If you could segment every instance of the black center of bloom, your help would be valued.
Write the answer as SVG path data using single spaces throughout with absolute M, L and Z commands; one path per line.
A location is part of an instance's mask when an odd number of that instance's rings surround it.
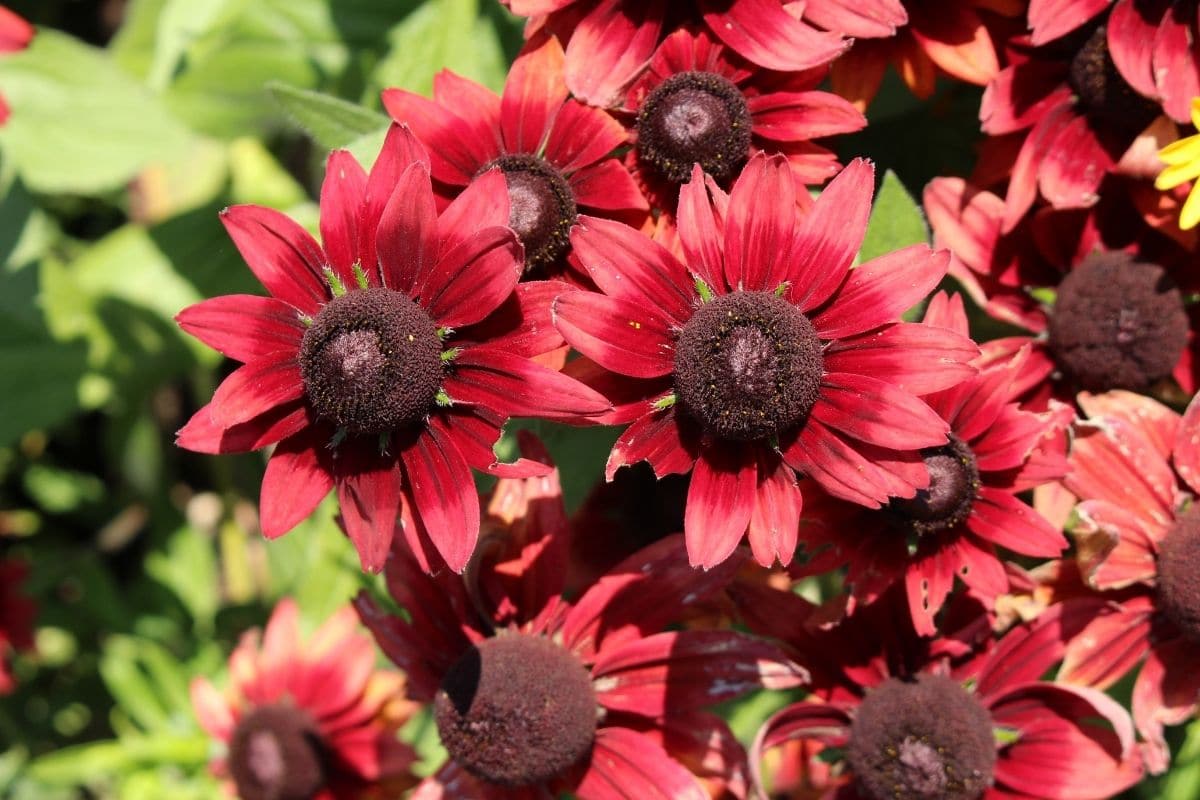
M 442 346 L 433 321 L 426 312 L 405 294 L 382 288 L 348 292 L 325 305 L 304 334 L 300 351 L 300 367 L 307 397 L 318 416 L 353 434 L 382 434 L 421 421 L 433 407 L 442 379 Z
M 818 398 L 824 363 L 821 343 L 810 321 L 794 306 L 773 293 L 741 291 L 718 297 L 700 307 L 686 324 L 676 343 L 674 379 L 677 396 L 683 407 L 714 437 L 743 441 L 761 440 L 782 433 L 804 420 Z
M 847 758 L 863 793 L 874 800 L 975 800 L 992 784 L 996 754 L 990 715 L 976 699 L 949 677 L 922 674 L 910 682 L 892 677 L 867 693 L 852 723 Z
M 228 763 L 240 800 L 310 800 L 325 784 L 326 778 L 322 742 L 315 723 L 309 714 L 287 703 L 257 707 L 244 716 L 235 727 L 229 746 Z
M 597 704 L 588 671 L 576 656 L 544 636 L 512 634 L 489 638 L 474 646 L 446 673 L 435 699 L 434 715 L 442 743 L 459 766 L 486 782 L 506 787 L 530 786 L 562 774 L 590 751 L 596 728 Z
M 1107 41 L 1106 27 L 1100 26 L 1093 32 L 1071 60 L 1068 76 L 1068 83 L 1077 96 L 1079 105 L 1085 113 L 1095 121 L 1118 131 L 1139 132 L 1158 114 L 1158 108 L 1155 103 L 1136 92 L 1123 78 L 1112 60 Z
M 672 76 L 657 86 L 645 99 L 638 114 L 637 125 L 637 146 L 639 158 L 669 181 L 680 184 L 689 180 L 694 163 L 699 163 L 705 172 L 722 182 L 732 177 L 748 157 L 751 138 L 751 115 L 745 98 L 737 86 L 723 76 L 706 72 L 683 72 Z
M 499 167 L 505 174 L 510 202 L 509 225 L 519 237 L 525 249 L 525 271 L 552 264 L 566 253 L 569 246 L 569 233 L 578 213 L 572 190 L 563 176 L 543 159 L 532 155 L 519 154 L 502 156 L 484 166 L 481 173 L 493 167 Z
M 889 508 L 909 529 L 920 535 L 934 534 L 961 525 L 969 516 L 981 484 L 976 459 L 971 449 L 956 436 L 951 435 L 948 444 L 920 452 L 930 477 L 930 487 L 918 491 L 914 497 L 908 499 L 894 498 Z
M 1157 381 L 1170 375 L 1187 342 L 1188 322 L 1181 294 L 1159 265 L 1134 260 L 1127 253 L 1094 253 L 1071 271 L 1060 283 L 1048 326 L 1050 348 L 1059 366 L 1089 392 L 1114 389 L 1145 390 Z
M 1200 561 L 1200 507 L 1194 505 L 1179 518 L 1160 545 L 1157 563 L 1157 583 L 1158 605 L 1168 619 L 1176 625 L 1184 637 L 1200 645 Z

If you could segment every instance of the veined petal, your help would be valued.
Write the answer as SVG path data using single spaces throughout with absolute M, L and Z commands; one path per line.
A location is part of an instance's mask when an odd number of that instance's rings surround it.
M 922 243 L 875 258 L 851 271 L 846 281 L 828 307 L 811 318 L 822 339 L 840 338 L 864 332 L 899 319 L 900 315 L 930 294 L 946 273 L 950 258 L 949 251 L 932 251 Z
M 690 181 L 681 187 L 677 212 L 677 227 L 679 239 L 689 268 L 708 284 L 710 288 L 721 291 L 729 288 L 725 280 L 723 215 L 719 218 L 709 194 L 710 189 L 699 164 L 694 164 Z
M 453 372 L 447 376 L 443 386 L 453 401 L 479 405 L 505 416 L 525 416 L 552 419 L 575 419 L 579 417 L 604 413 L 612 408 L 610 402 L 598 393 L 571 377 L 539 365 L 528 359 L 490 347 L 475 347 L 464 350 L 455 360 Z
M 480 519 L 478 498 L 469 466 L 453 443 L 435 428 L 428 427 L 411 446 L 405 448 L 401 454 L 408 486 L 416 511 L 435 546 L 452 571 L 461 573 L 474 551 L 479 532 Z
M 567 179 L 579 207 L 610 211 L 631 210 L 648 211 L 649 205 L 633 178 L 619 160 L 611 157 L 591 166 L 583 167 Z
M 328 431 L 315 426 L 302 434 L 290 437 L 279 443 L 267 464 L 260 491 L 260 525 L 264 536 L 269 539 L 279 538 L 309 516 L 333 488 L 332 463 L 327 437 Z
M 394 120 L 410 127 L 428 149 L 432 173 L 442 182 L 465 187 L 480 168 L 492 160 L 500 151 L 496 130 L 483 119 L 467 120 L 439 103 L 403 89 L 385 89 L 382 94 L 383 105 Z M 463 108 L 464 113 L 470 113 L 475 108 Z M 453 76 L 457 82 L 466 80 Z
M 733 290 L 772 291 L 788 277 L 786 266 L 778 257 L 792 244 L 796 216 L 795 201 L 795 185 L 786 162 L 783 158 L 757 155 L 743 169 L 731 191 L 724 241 L 726 282 Z
M 757 467 L 752 447 L 713 442 L 701 450 L 692 474 L 685 512 L 684 527 L 690 564 L 707 570 L 723 562 L 730 556 L 747 529 L 754 508 L 757 483 Z
M 295 434 L 312 424 L 308 406 L 302 399 L 278 407 L 249 421 L 230 426 L 217 423 L 212 416 L 211 403 L 200 408 L 176 434 L 176 445 L 194 452 L 216 454 L 249 452 L 270 445 Z
M 272 296 L 295 307 L 305 313 L 315 315 L 331 295 L 324 278 L 325 255 L 311 235 L 292 219 L 275 210 L 253 205 L 227 207 L 221 214 L 221 220 L 237 248 L 254 274 Z
M 494 167 L 474 178 L 469 185 L 450 202 L 437 218 L 438 255 L 448 252 L 473 234 L 477 229 L 499 226 L 503 227 L 509 224 L 510 201 L 507 186 L 507 181 L 502 170 Z
M 568 98 L 568 92 L 563 76 L 564 52 L 557 38 L 550 36 L 541 45 L 532 49 L 526 48 L 516 59 L 509 70 L 501 100 L 500 126 L 506 153 L 540 154 L 556 116 Z
M 789 14 L 780 3 L 770 0 L 739 0 L 733 4 L 712 0 L 702 0 L 701 5 L 705 21 L 712 32 L 735 52 L 761 67 L 782 72 L 796 72 L 828 63 L 848 48 L 850 43 L 834 33 L 819 31 Z
M 1041 45 L 1058 38 L 1076 29 L 1105 10 L 1112 0 L 1030 0 L 1028 14 L 1029 24 L 1033 31 L 1032 38 L 1033 45 Z
M 760 463 L 754 508 L 748 528 L 748 540 L 755 559 L 761 566 L 770 567 L 778 560 L 784 567 L 791 562 L 797 546 L 803 500 L 794 472 L 776 456 L 773 470 L 769 462 Z
M 660 37 L 665 11 L 665 0 L 651 0 L 632 4 L 617 0 L 600 0 L 575 29 L 566 48 L 565 76 L 567 85 L 573 95 L 588 104 L 602 108 L 616 105 L 620 100 L 621 92 L 650 58 Z
M 411 296 L 415 294 L 415 290 L 433 269 L 439 253 L 438 223 L 430 175 L 424 164 L 417 162 L 410 165 L 399 178 L 380 218 L 375 246 L 384 286 Z
M 480 228 L 450 251 L 444 253 L 424 276 L 417 289 L 421 303 L 439 327 L 456 328 L 479 322 L 499 307 L 512 293 L 521 275 L 523 267 L 523 248 L 515 233 L 507 227 Z
M 566 340 L 579 351 L 607 369 L 617 373 L 639 378 L 652 378 L 670 374 L 674 369 L 674 336 L 670 322 L 655 312 L 651 306 L 637 304 L 625 299 L 580 291 L 563 294 L 554 301 L 553 312 L 555 325 Z
M 1024 555 L 1047 558 L 1058 557 L 1068 544 L 1063 534 L 1033 508 L 1027 505 L 1008 492 L 985 486 L 978 491 L 967 526 L 975 534 L 988 541 Z
M 821 137 L 861 130 L 868 123 L 863 114 L 848 101 L 832 93 L 820 91 L 774 92 L 747 98 L 753 121 L 754 135 L 778 142 L 799 142 Z
M 383 567 L 394 536 L 401 500 L 402 485 L 400 469 L 394 458 L 383 457 L 376 452 L 377 443 L 366 441 L 345 443 L 339 448 L 338 461 L 335 467 L 335 480 L 340 507 L 347 534 L 357 549 L 363 571 L 379 572 Z
M 691 773 L 671 757 L 652 739 L 628 728 L 620 727 L 607 727 L 598 730 L 587 770 L 574 790 L 576 796 L 590 800 L 709 800 L 708 792 Z
M 347 286 L 355 285 L 353 266 L 359 257 L 358 250 L 360 239 L 359 233 L 361 208 L 367 185 L 367 175 L 352 155 L 347 150 L 334 150 L 328 157 L 320 199 L 320 227 L 322 244 L 330 266 Z
M 678 414 L 674 407 L 648 413 L 636 420 L 623 432 L 614 445 L 607 461 L 605 473 L 606 480 L 612 481 L 618 469 L 645 460 L 650 464 L 657 478 L 672 474 L 682 474 L 691 470 L 698 456 L 701 436 L 698 431 Z
M 600 109 L 572 100 L 563 104 L 551 128 L 544 152 L 546 160 L 569 177 L 588 166 L 596 165 L 626 143 L 628 137 L 623 125 L 612 116 Z
M 298 362 L 293 359 L 262 360 L 243 365 L 228 376 L 218 387 L 209 406 L 212 418 L 215 423 L 227 428 L 253 419 L 291 401 L 304 397 L 304 386 Z
M 976 369 L 969 363 L 980 354 L 978 346 L 967 336 L 927 324 L 898 323 L 868 333 L 833 341 L 824 352 L 825 371 L 863 374 L 870 375 L 915 395 L 923 395 L 953 386 L 975 374 Z
M 823 378 L 820 396 L 811 413 L 812 417 L 859 440 L 894 450 L 916 449 L 944 444 L 949 427 L 929 406 L 911 394 L 870 376 L 844 373 L 829 373 Z
M 225 295 L 204 300 L 181 311 L 175 318 L 180 327 L 204 343 L 231 358 L 245 363 L 255 360 L 272 358 L 286 360 L 297 352 L 305 329 L 295 308 L 275 298 L 250 295 Z

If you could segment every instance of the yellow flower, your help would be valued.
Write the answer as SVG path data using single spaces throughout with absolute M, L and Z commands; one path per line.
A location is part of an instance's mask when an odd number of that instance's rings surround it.
M 1156 178 L 1155 187 L 1160 190 L 1172 189 L 1186 182 L 1200 178 L 1200 133 L 1176 141 L 1160 150 L 1157 156 L 1167 165 Z M 1180 214 L 1180 228 L 1186 230 L 1195 227 L 1200 221 L 1200 182 L 1196 182 L 1191 190 Z M 1200 96 L 1191 101 L 1191 119 L 1194 126 L 1200 129 Z

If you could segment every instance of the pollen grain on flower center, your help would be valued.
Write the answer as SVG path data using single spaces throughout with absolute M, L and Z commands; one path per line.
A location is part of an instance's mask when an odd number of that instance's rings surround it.
M 721 296 L 699 308 L 685 326 L 677 341 L 674 378 L 680 404 L 713 436 L 740 441 L 763 440 L 801 424 L 817 400 L 823 372 L 822 345 L 810 321 L 794 306 L 771 292 L 741 292 Z
M 578 214 L 573 192 L 564 177 L 543 159 L 536 156 L 519 154 L 502 156 L 487 164 L 481 172 L 497 166 L 505 173 L 510 205 L 509 224 L 524 245 L 526 271 L 548 266 L 562 257 L 569 247 L 570 230 Z

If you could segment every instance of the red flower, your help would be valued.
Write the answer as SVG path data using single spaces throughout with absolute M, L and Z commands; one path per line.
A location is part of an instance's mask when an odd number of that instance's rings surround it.
M 1012 231 L 1040 193 L 1055 209 L 1088 208 L 1099 200 L 1100 184 L 1108 174 L 1122 170 L 1121 161 L 1137 137 L 1162 113 L 1158 104 L 1144 94 L 1144 86 L 1129 82 L 1113 64 L 1120 58 L 1118 45 L 1130 41 L 1107 34 L 1119 21 L 1110 21 L 1110 27 L 1095 27 L 1039 47 L 1032 45 L 1027 36 L 1012 40 L 1009 65 L 988 84 L 979 113 L 984 133 L 994 136 L 1018 135 L 1022 141 L 1011 170 L 1005 202 L 1003 231 Z M 1140 46 L 1143 40 L 1135 39 L 1132 46 Z
M 562 285 L 525 284 L 514 294 L 521 271 L 521 246 L 507 224 L 508 208 L 502 173 L 490 171 L 437 216 L 424 149 L 406 128 L 394 125 L 369 177 L 345 150 L 332 153 L 321 198 L 322 249 L 299 225 L 274 210 L 253 206 L 232 207 L 221 217 L 238 248 L 271 297 L 234 296 L 211 299 L 184 310 L 177 318 L 182 328 L 242 363 L 177 435 L 180 446 L 208 453 L 241 452 L 278 442 L 263 479 L 261 501 L 262 530 L 273 539 L 303 520 L 335 485 L 348 532 L 367 570 L 381 569 L 403 504 L 406 539 L 429 568 L 428 540 L 452 569 L 462 570 L 474 549 L 480 517 L 470 467 L 494 471 L 529 470 L 531 465 L 497 466 L 491 449 L 506 416 L 559 416 L 602 411 L 608 405 L 594 392 L 528 358 L 560 345 L 546 316 L 547 293 Z
M 1113 12 L 1107 18 L 1107 38 L 1113 64 L 1126 82 L 1144 96 L 1161 99 L 1163 110 L 1179 123 L 1188 123 L 1190 99 L 1200 94 L 1200 68 L 1192 45 L 1200 36 L 1196 4 L 1194 0 L 1071 0 L 1030 0 L 1028 17 L 1034 45 L 1040 45 L 1065 35 L 1100 17 L 1111 7 Z
M 740 633 L 715 630 L 660 632 L 726 583 L 736 568 L 736 559 L 699 577 L 687 566 L 678 534 L 648 547 L 600 578 L 572 604 L 563 598 L 566 520 L 553 473 L 549 478 L 500 481 L 489 507 L 513 514 L 507 529 L 496 528 L 493 543 L 462 577 L 447 573 L 425 576 L 407 551 L 395 549 L 385 569 L 388 592 L 409 615 L 402 619 L 362 592 L 354 604 L 386 655 L 409 675 L 411 698 L 430 705 L 449 760 L 418 788 L 413 798 L 467 799 L 556 796 L 566 791 L 583 800 L 639 799 L 651 796 L 708 800 L 697 774 L 719 787 L 739 787 L 745 755 L 720 718 L 699 709 L 758 688 L 789 688 L 804 681 L 804 672 L 769 643 Z
M 607 108 L 618 105 L 626 88 L 637 76 L 664 37 L 685 24 L 704 25 L 729 48 L 761 68 L 784 72 L 803 71 L 829 62 L 849 45 L 838 34 L 819 31 L 801 18 L 801 5 L 774 0 L 549 0 L 501 0 L 515 14 L 533 17 L 527 31 L 547 29 L 566 41 L 565 80 L 571 93 L 590 104 Z
M 28 46 L 34 35 L 35 29 L 24 19 L 4 6 L 0 6 L 0 54 L 5 53 L 17 52 L 23 50 Z M 0 125 L 4 124 L 10 115 L 10 108 L 2 95 L 0 95 Z
M 890 16 L 860 20 L 857 25 L 853 19 L 823 21 L 817 10 L 831 0 L 809 3 L 805 11 L 806 18 L 828 29 L 840 31 L 856 38 L 853 47 L 832 63 L 831 82 L 834 91 L 865 109 L 878 91 L 889 62 L 913 93 L 924 100 L 932 95 L 938 74 L 943 73 L 955 79 L 983 86 L 1000 71 L 994 29 L 999 21 L 1022 16 L 1025 0 L 922 0 L 903 5 L 898 2 L 878 3 L 892 7 Z M 845 0 L 832 0 L 832 4 L 848 6 L 841 11 L 853 12 L 862 6 Z
M 34 645 L 33 634 L 33 624 L 37 609 L 34 603 L 20 592 L 28 570 L 24 563 L 13 560 L 0 560 L 0 695 L 7 694 L 15 688 L 15 679 L 10 670 L 10 657 L 17 652 L 31 649 Z
M 1071 638 L 1059 680 L 1106 689 L 1144 660 L 1133 690 L 1133 717 L 1147 743 L 1147 763 L 1153 772 L 1162 772 L 1170 762 L 1162 726 L 1181 723 L 1196 713 L 1200 696 L 1200 597 L 1195 566 L 1200 555 L 1200 517 L 1191 502 L 1200 489 L 1200 401 L 1193 400 L 1183 418 L 1152 399 L 1124 392 L 1079 396 L 1079 402 L 1089 417 L 1078 425 L 1065 486 L 1083 502 L 1076 507 L 1070 531 L 1076 543 L 1079 572 L 1102 602 L 1067 604 L 1075 613 L 1063 614 L 1087 623 Z
M 627 159 L 630 169 L 646 188 L 654 206 L 673 213 L 679 194 L 679 186 L 690 178 L 694 162 L 726 188 L 752 154 L 762 151 L 785 154 L 797 185 L 797 200 L 808 204 L 807 186 L 822 184 L 840 169 L 834 153 L 811 139 L 860 130 L 867 120 L 846 101 L 830 93 L 815 90 L 825 75 L 824 68 L 792 73 L 771 73 L 740 58 L 703 31 L 695 34 L 685 29 L 671 34 L 658 48 L 645 71 L 629 90 L 622 111 L 637 117 L 631 131 L 634 147 Z
M 609 479 L 620 466 L 647 459 L 658 475 L 692 472 L 684 524 L 692 564 L 711 567 L 728 557 L 747 530 L 756 559 L 763 564 L 792 559 L 802 500 L 793 470 L 808 474 L 834 496 L 876 508 L 895 496 L 912 497 L 929 479 L 914 450 L 946 444 L 947 424 L 915 395 L 943 389 L 958 381 L 977 349 L 969 339 L 948 330 L 898 323 L 898 315 L 929 293 L 945 273 L 950 254 L 917 245 L 850 269 L 869 215 L 873 168 L 859 159 L 834 179 L 807 214 L 797 216 L 794 181 L 784 158 L 753 157 L 727 196 L 697 168 L 679 196 L 678 234 L 688 267 L 643 234 L 606 221 L 584 218 L 572 237 L 575 248 L 602 293 L 574 292 L 555 299 L 555 325 L 586 358 L 568 365 L 617 399 L 617 410 L 604 421 L 633 423 L 615 444 L 606 469 Z
M 277 604 L 260 643 L 258 630 L 246 632 L 229 660 L 229 686 L 222 693 L 206 678 L 196 678 L 191 685 L 192 702 L 202 727 L 224 747 L 210 766 L 242 799 L 307 797 L 316 800 L 356 800 L 369 797 L 393 797 L 416 782 L 409 770 L 416 756 L 395 734 L 410 715 L 411 706 L 403 697 L 404 678 L 397 673 L 376 671 L 372 639 L 357 632 L 355 615 L 348 606 L 326 621 L 306 642 L 301 639 L 297 608 L 290 598 Z
M 578 209 L 636 224 L 644 220 L 649 206 L 629 174 L 612 153 L 627 141 L 623 126 L 603 111 L 570 99 L 563 78 L 563 50 L 552 36 L 517 58 L 509 72 L 502 98 L 485 88 L 445 70 L 435 77 L 433 101 L 401 89 L 385 89 L 382 102 L 395 120 L 409 125 L 429 150 L 435 186 L 445 199 L 453 198 L 492 166 L 505 172 L 510 200 L 509 223 L 525 245 L 527 271 L 561 273 L 569 251 L 569 231 L 574 225 Z
M 1099 690 L 1053 684 L 1039 679 L 1061 656 L 1061 620 L 1056 608 L 1030 627 L 1017 627 L 993 647 L 978 651 L 979 634 L 989 632 L 986 616 L 970 618 L 949 637 L 919 641 L 896 611 L 898 604 L 882 601 L 827 632 L 813 634 L 801 642 L 819 663 L 813 675 L 815 697 L 790 705 L 765 722 L 751 751 L 751 767 L 758 778 L 762 753 L 791 740 L 817 746 L 823 761 L 835 763 L 828 796 L 857 800 L 891 800 L 896 797 L 1069 800 L 1097 800 L 1113 796 L 1141 779 L 1142 765 L 1128 712 Z M 791 593 L 776 592 L 784 610 L 796 602 Z
M 1062 477 L 1066 471 L 1064 432 L 1074 417 L 1070 407 L 1060 406 L 1053 412 L 1039 415 L 1019 409 L 1011 390 L 1027 353 L 1021 352 L 1007 364 L 995 365 L 949 388 L 922 398 L 951 426 L 950 444 L 921 452 L 932 483 L 910 500 L 895 500 L 878 511 L 835 501 L 811 505 L 800 534 L 807 551 L 815 552 L 815 560 L 803 568 L 805 573 L 821 572 L 843 563 L 850 564 L 847 579 L 857 600 L 870 603 L 890 586 L 903 580 L 913 627 L 923 637 L 937 634 L 935 619 L 958 576 L 990 611 L 997 597 L 1008 590 L 1009 581 L 995 546 L 1027 556 L 1044 558 L 1057 556 L 1068 545 L 1060 531 L 1016 495 Z M 938 294 L 930 304 L 924 323 L 967 334 L 967 320 L 960 298 Z

